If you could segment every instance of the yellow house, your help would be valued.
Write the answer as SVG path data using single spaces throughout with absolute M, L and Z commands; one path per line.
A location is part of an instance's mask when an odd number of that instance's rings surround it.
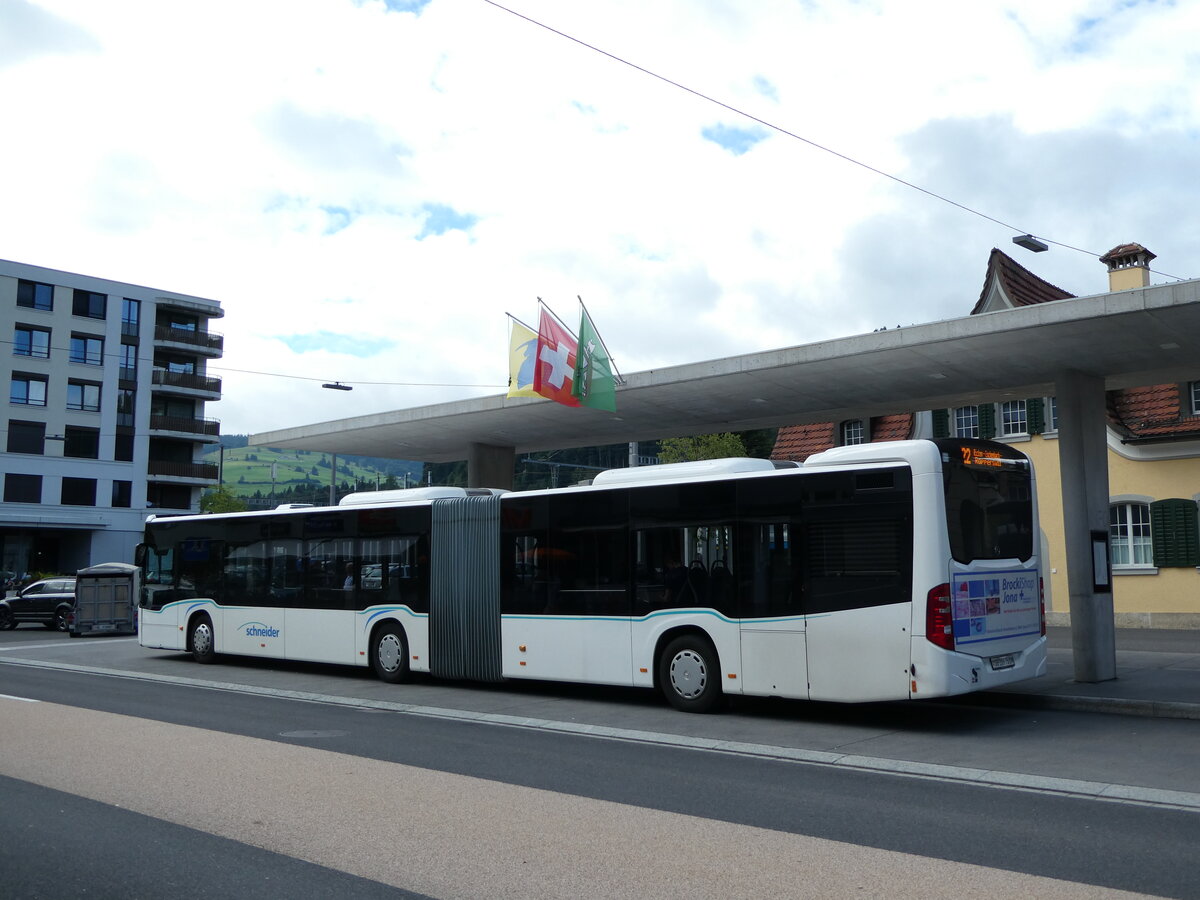
M 1108 440 L 1111 544 L 1116 624 L 1125 627 L 1200 627 L 1200 380 L 1111 391 L 1108 395 Z M 1069 624 L 1069 614 L 1055 397 L 1044 397 L 847 421 L 780 428 L 772 458 L 801 460 L 832 445 L 867 441 L 946 436 L 982 437 L 1017 444 L 1033 461 L 1037 475 L 1046 575 L 1047 618 L 1050 624 Z M 1068 299 L 1073 295 L 1037 277 L 996 248 L 990 255 L 982 293 L 971 314 Z M 1139 244 L 1125 244 L 1100 257 L 1109 270 L 1111 292 L 1149 285 L 1149 263 L 1155 256 Z

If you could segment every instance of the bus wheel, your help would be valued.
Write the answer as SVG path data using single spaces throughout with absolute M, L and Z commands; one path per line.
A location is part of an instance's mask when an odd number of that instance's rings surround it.
M 693 635 L 684 635 L 670 642 L 664 650 L 659 662 L 659 680 L 661 689 L 668 702 L 677 709 L 687 712 L 701 713 L 710 711 L 718 705 L 722 697 L 719 676 L 719 662 L 715 648 L 706 638 Z
M 216 656 L 214 630 L 210 619 L 206 614 L 201 614 L 192 621 L 189 640 L 194 660 L 200 663 L 212 663 Z
M 385 625 L 376 632 L 372 640 L 370 656 L 372 667 L 377 677 L 386 682 L 394 684 L 406 681 L 408 674 L 408 653 L 404 636 L 396 625 Z

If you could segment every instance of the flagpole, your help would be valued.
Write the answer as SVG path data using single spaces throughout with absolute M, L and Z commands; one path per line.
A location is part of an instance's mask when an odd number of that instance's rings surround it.
M 539 297 L 538 301 L 541 307 L 553 317 L 557 324 L 561 327 L 578 343 L 578 337 L 569 327 L 565 325 L 562 319 L 555 314 L 551 308 Z
M 591 316 L 582 300 L 581 296 L 577 295 L 583 313 L 587 317 L 593 332 L 599 340 L 610 365 L 614 372 L 618 383 L 624 384 L 625 380 L 616 366 L 611 353 L 608 349 L 602 337 L 595 326 L 594 321 Z
M 537 333 L 537 329 L 533 328 L 518 318 L 509 313 L 505 312 L 505 315 L 511 320 L 522 326 L 535 334 Z

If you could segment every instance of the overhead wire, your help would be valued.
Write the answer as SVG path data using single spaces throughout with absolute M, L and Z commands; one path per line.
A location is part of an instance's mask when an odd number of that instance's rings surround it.
M 1047 243 L 1098 258 L 1103 254 L 1077 247 L 1013 225 L 944 195 L 878 168 L 698 90 L 556 28 L 493 0 L 481 0 L 489 5 L 587 49 L 692 95 L 785 136 L 801 142 L 875 174 L 1010 230 L 1019 235 L 1035 235 Z M 1150 271 L 1167 278 L 1184 280 L 1177 276 L 1150 268 Z

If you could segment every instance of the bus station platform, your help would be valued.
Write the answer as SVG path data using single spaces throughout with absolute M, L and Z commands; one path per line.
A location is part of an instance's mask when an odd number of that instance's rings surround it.
M 1188 629 L 1116 629 L 1116 679 L 1098 683 L 1075 682 L 1069 627 L 1052 627 L 1047 629 L 1048 643 L 1047 676 L 1007 687 L 967 695 L 954 701 L 1013 707 L 1087 711 L 1169 718 L 1200 719 L 1200 631 Z

